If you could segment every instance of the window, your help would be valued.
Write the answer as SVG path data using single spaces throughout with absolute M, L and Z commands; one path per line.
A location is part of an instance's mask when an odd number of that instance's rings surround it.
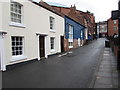
M 55 46 L 55 38 L 53 37 L 50 38 L 51 46 L 51 50 L 54 50 L 55 48 L 54 44 Z
M 50 17 L 50 29 L 52 29 L 53 31 L 54 27 L 54 23 L 55 19 L 52 17 Z
M 104 31 L 104 26 L 101 26 L 101 30 Z
M 24 55 L 23 54 L 23 37 L 12 36 L 11 38 L 12 40 L 12 56 Z
M 72 48 L 73 46 L 73 42 L 69 42 L 69 48 Z
M 22 10 L 22 5 L 18 3 L 14 2 L 11 2 L 10 9 L 11 7 L 11 13 L 10 11 L 11 17 L 11 22 L 20 23 L 22 23 L 22 12 L 21 8 Z
M 117 28 L 118 27 L 114 26 L 114 30 L 117 30 Z
M 69 48 L 72 48 L 73 46 L 73 26 L 69 24 Z
M 69 39 L 73 39 L 73 26 L 71 25 L 69 25 Z
M 116 20 L 113 21 L 115 25 L 117 22 Z

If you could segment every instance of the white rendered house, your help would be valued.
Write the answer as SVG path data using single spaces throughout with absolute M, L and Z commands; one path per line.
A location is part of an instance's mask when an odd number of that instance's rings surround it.
M 13 64 L 25 61 L 36 59 L 40 60 L 40 59 L 45 57 L 46 58 L 49 56 L 47 55 L 55 54 L 61 52 L 61 36 L 65 35 L 64 34 L 64 20 L 63 16 L 50 9 L 49 8 L 28 0 L 9 0 L 5 2 L 2 0 L 2 2 L 0 2 L 0 44 L 0 69 L 4 71 L 5 70 L 7 65 Z

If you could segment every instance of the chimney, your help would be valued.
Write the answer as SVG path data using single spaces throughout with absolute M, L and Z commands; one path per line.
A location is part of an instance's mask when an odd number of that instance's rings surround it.
M 44 2 L 45 1 L 41 0 L 40 2 Z
M 71 11 L 75 12 L 76 10 L 76 8 L 75 3 L 73 7 L 72 4 L 70 10 L 71 8 Z

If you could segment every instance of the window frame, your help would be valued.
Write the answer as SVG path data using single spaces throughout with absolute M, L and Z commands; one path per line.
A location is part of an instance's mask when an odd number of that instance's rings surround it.
M 17 2 L 15 2 L 11 1 L 10 4 L 10 19 L 11 23 L 22 24 L 23 24 L 23 5 Z M 13 20 L 12 21 L 12 19 L 13 19 Z
M 55 18 L 51 16 L 49 18 L 49 22 L 50 28 L 49 26 L 50 30 L 51 31 L 55 31 Z
M 11 36 L 11 44 L 12 44 L 12 47 L 11 48 L 12 48 L 12 56 L 21 56 L 21 55 L 24 55 L 24 40 L 23 39 L 25 38 L 20 36 Z M 13 50 L 13 48 L 19 48 L 19 50 L 18 51 L 15 49 L 15 51 Z M 17 52 L 19 51 L 22 52 L 21 54 L 17 54 L 16 52 Z M 13 41 L 13 39 L 15 40 Z M 15 44 L 13 45 L 13 43 Z M 22 49 L 20 49 L 21 47 Z M 19 39 L 17 40 L 17 39 Z M 19 45 L 18 44 L 19 43 Z M 14 54 L 13 54 L 14 53 Z M 16 53 L 16 54 L 15 53 Z
M 116 24 L 117 24 L 117 20 L 113 20 L 113 23 Z
M 11 50 L 12 58 L 11 61 L 17 61 L 17 60 L 27 59 L 27 57 L 26 56 L 24 56 L 24 48 L 25 46 L 24 46 L 24 37 L 23 36 L 11 36 L 11 49 L 12 51 Z M 19 45 L 16 45 L 18 43 L 20 44 L 20 41 L 17 41 L 17 39 L 15 39 L 15 41 L 12 40 L 12 38 L 22 38 L 22 46 L 21 47 L 23 48 L 21 50 L 18 50 L 19 53 L 20 53 L 20 51 L 22 52 L 22 54 L 15 54 L 14 56 L 13 53 L 14 51 L 13 51 L 13 48 L 19 48 L 20 49 L 20 46 Z M 13 46 L 13 41 L 15 43 L 15 46 Z M 17 52 L 17 49 L 16 52 Z M 21 40 L 19 39 L 19 40 Z
M 69 48 L 73 48 L 73 42 L 74 30 L 74 26 L 70 24 L 68 24 L 69 37 L 68 43 L 69 47 Z
M 115 26 L 113 28 L 115 32 L 117 30 L 117 26 Z
M 50 50 L 54 51 L 55 49 L 55 37 L 50 37 Z M 53 49 L 52 47 L 53 44 Z M 53 38 L 53 42 L 52 40 Z

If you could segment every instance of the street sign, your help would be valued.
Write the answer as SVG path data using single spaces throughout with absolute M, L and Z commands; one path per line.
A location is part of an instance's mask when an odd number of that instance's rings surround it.
M 111 15 L 112 17 L 111 16 L 112 20 L 115 20 L 119 18 L 120 16 L 120 10 L 115 10 L 114 12 L 113 10 L 111 14 L 113 15 Z

